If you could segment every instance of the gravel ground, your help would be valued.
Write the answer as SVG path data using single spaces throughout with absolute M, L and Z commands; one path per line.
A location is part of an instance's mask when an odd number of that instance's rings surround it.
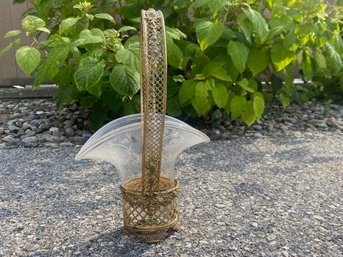
M 0 148 L 27 147 L 33 147 L 42 146 L 52 148 L 56 148 L 60 146 L 72 146 L 84 144 L 91 135 L 89 116 L 89 111 L 82 109 L 76 104 L 66 105 L 61 109 L 57 110 L 55 103 L 48 99 L 0 100 Z M 301 106 L 293 105 L 284 110 L 281 106 L 275 105 L 266 109 L 262 119 L 254 124 L 252 127 L 248 127 L 239 120 L 232 122 L 219 110 L 214 111 L 207 120 L 202 120 L 199 122 L 192 120 L 188 117 L 181 117 L 181 119 L 202 130 L 213 140 L 229 140 L 243 137 L 254 138 L 272 137 L 295 136 L 304 133 L 310 134 L 316 131 L 329 131 L 343 134 L 343 105 L 337 105 L 326 102 L 309 102 Z
M 73 159 L 80 147 L 48 148 L 26 148 L 0 149 L 0 256 L 196 256 L 328 256 L 336 257 L 343 256 L 343 134 L 315 131 L 309 135 L 305 133 L 287 137 L 241 138 L 229 141 L 215 141 L 194 147 L 182 153 L 177 163 L 177 175 L 180 180 L 180 229 L 158 244 L 144 244 L 129 236 L 122 233 L 122 227 L 119 179 L 113 167 L 105 163 L 86 161 L 77 162 Z

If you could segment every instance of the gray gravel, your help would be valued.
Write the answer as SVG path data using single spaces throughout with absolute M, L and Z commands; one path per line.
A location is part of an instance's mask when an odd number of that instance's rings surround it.
M 57 148 L 26 148 L 0 149 L 0 256 L 183 256 L 332 256 L 336 257 L 343 256 L 343 135 L 330 132 L 314 132 L 309 135 L 303 134 L 296 136 L 272 138 L 268 137 L 256 139 L 242 138 L 229 141 L 217 141 L 197 146 L 181 154 L 177 164 L 177 175 L 181 182 L 180 203 L 181 222 L 180 229 L 158 244 L 148 245 L 122 233 L 122 226 L 119 181 L 119 176 L 110 164 L 88 161 L 77 162 L 73 159 L 79 147 Z M 35 144 L 35 140 L 27 139 L 28 143 Z
M 62 109 L 57 109 L 55 103 L 50 99 L 38 99 L 4 100 L 0 100 L 0 148 L 27 147 L 45 146 L 51 148 L 80 145 L 84 144 L 91 135 L 89 116 L 89 111 L 81 108 L 75 103 L 68 105 L 64 105 Z M 272 137 L 297 136 L 303 133 L 310 133 L 320 131 L 328 131 L 343 134 L 343 105 L 339 105 L 328 102 L 320 102 L 312 101 L 300 106 L 294 104 L 285 109 L 275 104 L 267 107 L 261 120 L 256 122 L 253 126 L 248 127 L 239 119 L 233 122 L 229 120 L 228 116 L 219 110 L 215 111 L 205 119 L 198 121 L 190 120 L 190 117 L 182 117 L 180 118 L 205 132 L 213 140 L 225 140 L 236 139 L 242 137 L 255 138 Z
M 56 148 L 60 146 L 70 146 L 79 145 L 85 143 L 92 133 L 89 128 L 90 127 L 89 116 L 89 111 L 81 108 L 75 103 L 68 105 L 64 105 L 62 109 L 57 109 L 56 104 L 50 99 L 34 99 L 6 100 L 0 99 L 0 148 L 27 147 L 32 147 L 43 146 L 51 148 Z

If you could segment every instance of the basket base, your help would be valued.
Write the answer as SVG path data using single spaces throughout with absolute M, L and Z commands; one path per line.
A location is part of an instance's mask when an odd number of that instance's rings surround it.
M 148 231 L 144 231 L 140 230 L 138 231 L 129 227 L 125 226 L 123 232 L 129 235 L 132 235 L 144 242 L 149 244 L 152 243 L 157 243 L 167 237 L 174 232 L 179 230 L 179 225 L 177 221 L 176 224 L 170 226 L 169 228 L 159 229 Z
M 156 243 L 165 237 L 168 231 L 175 228 L 178 221 L 178 206 L 177 202 L 178 182 L 164 177 L 160 177 L 160 190 L 149 195 L 142 193 L 141 178 L 137 178 L 130 180 L 121 186 L 121 190 L 123 194 L 123 207 L 124 229 L 128 233 L 136 235 L 140 239 L 148 243 Z

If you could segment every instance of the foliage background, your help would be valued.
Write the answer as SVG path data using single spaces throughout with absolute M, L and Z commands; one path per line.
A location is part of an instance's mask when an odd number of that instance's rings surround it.
M 234 120 L 240 117 L 248 125 L 261 118 L 266 104 L 279 99 L 285 107 L 293 101 L 304 102 L 313 97 L 341 99 L 343 90 L 343 81 L 342 0 L 327 5 L 323 0 L 211 0 L 196 0 L 192 1 L 180 0 L 159 1 L 121 0 L 84 1 L 66 0 L 31 0 L 32 8 L 24 14 L 22 23 L 24 31 L 32 40 L 32 44 L 21 46 L 16 53 L 17 62 L 24 72 L 35 76 L 34 87 L 39 86 L 44 79 L 53 80 L 60 87 L 55 97 L 58 105 L 76 100 L 83 106 L 92 108 L 92 122 L 95 127 L 100 126 L 108 117 L 112 118 L 139 111 L 139 35 L 140 10 L 151 8 L 159 9 L 164 13 L 167 29 L 168 69 L 168 114 L 178 116 L 183 114 L 193 116 L 204 116 L 216 109 L 222 109 Z M 0 52 L 0 57 L 14 46 L 22 44 L 16 40 Z M 16 30 L 7 33 L 4 37 L 14 37 L 23 32 Z M 303 83 L 294 85 L 294 77 L 302 78 Z M 13 0 L 15 4 L 25 0 Z

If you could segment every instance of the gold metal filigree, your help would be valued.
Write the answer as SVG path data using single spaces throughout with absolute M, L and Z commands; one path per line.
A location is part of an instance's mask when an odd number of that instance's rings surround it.
M 140 63 L 141 79 L 141 108 L 143 124 L 142 167 L 142 176 L 128 181 L 121 186 L 123 197 L 124 228 L 129 232 L 135 234 L 146 242 L 157 242 L 163 238 L 168 230 L 172 228 L 176 225 L 178 218 L 177 196 L 178 184 L 176 180 L 161 176 L 161 162 L 164 128 L 166 110 L 167 88 L 167 75 L 166 42 L 163 12 L 150 9 L 141 13 Z

